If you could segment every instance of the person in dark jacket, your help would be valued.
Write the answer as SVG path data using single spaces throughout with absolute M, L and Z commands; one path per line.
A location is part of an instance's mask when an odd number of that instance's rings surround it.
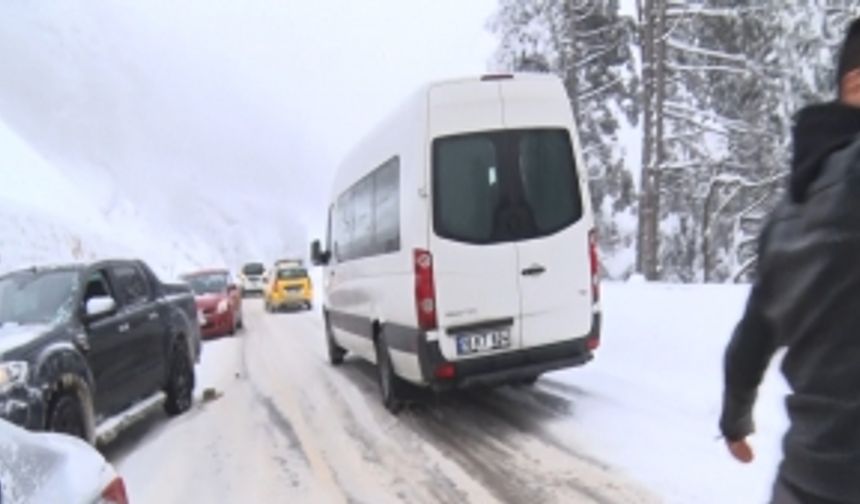
M 811 106 L 799 112 L 794 129 L 794 152 L 788 194 L 769 217 L 759 241 L 758 272 L 744 314 L 731 339 L 725 354 L 725 388 L 720 428 L 732 456 L 743 462 L 751 462 L 754 454 L 746 439 L 753 431 L 752 409 L 766 368 L 777 349 L 787 348 L 781 368 L 792 391 L 785 401 L 791 425 L 783 441 L 784 455 L 774 487 L 772 503 L 860 503 L 860 18 L 851 24 L 839 57 L 838 76 L 839 99 L 835 102 Z

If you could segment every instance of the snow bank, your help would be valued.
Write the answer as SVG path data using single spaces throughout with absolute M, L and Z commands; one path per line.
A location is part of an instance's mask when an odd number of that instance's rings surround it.
M 755 413 L 758 433 L 753 439 L 758 459 L 749 466 L 740 465 L 730 458 L 719 435 L 717 424 L 721 405 L 723 352 L 744 305 L 749 288 L 742 286 L 681 286 L 632 282 L 625 284 L 606 284 L 604 290 L 604 337 L 595 361 L 585 367 L 547 375 L 539 386 L 573 395 L 576 408 L 573 420 L 555 427 L 563 435 L 577 437 L 599 457 L 621 467 L 671 503 L 765 502 L 769 497 L 775 470 L 781 457 L 781 437 L 788 425 L 781 400 L 788 389 L 774 362 L 767 375 Z

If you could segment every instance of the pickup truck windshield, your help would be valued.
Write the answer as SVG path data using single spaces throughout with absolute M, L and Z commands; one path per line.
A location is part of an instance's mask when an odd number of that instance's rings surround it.
M 212 273 L 214 274 L 197 275 L 189 276 L 184 279 L 190 286 L 196 295 L 220 293 L 226 291 L 229 283 L 227 274 L 223 273 Z
M 0 325 L 9 323 L 22 325 L 48 323 L 54 321 L 61 315 L 71 309 L 73 302 L 73 294 L 79 282 L 78 272 L 71 270 L 56 270 L 52 271 L 31 271 L 14 273 L 0 278 Z

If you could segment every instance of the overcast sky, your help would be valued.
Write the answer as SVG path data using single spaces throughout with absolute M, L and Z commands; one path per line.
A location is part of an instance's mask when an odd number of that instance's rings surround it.
M 496 0 L 345 0 L 321 2 L 304 0 L 196 1 L 147 0 L 134 5 L 136 17 L 164 31 L 166 38 L 178 40 L 182 51 L 194 56 L 195 64 L 230 69 L 223 77 L 258 108 L 276 112 L 290 127 L 281 132 L 291 154 L 283 163 L 295 184 L 306 186 L 309 203 L 304 218 L 315 227 L 321 222 L 322 200 L 335 167 L 347 150 L 415 88 L 429 80 L 483 73 L 490 68 L 496 41 L 486 26 L 496 7 Z

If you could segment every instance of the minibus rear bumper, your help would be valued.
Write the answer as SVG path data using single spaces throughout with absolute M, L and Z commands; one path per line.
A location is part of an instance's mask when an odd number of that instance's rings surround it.
M 461 388 L 485 386 L 493 386 L 526 381 L 548 372 L 583 365 L 593 359 L 593 351 L 600 337 L 600 314 L 596 313 L 593 318 L 592 330 L 588 335 L 552 344 L 482 357 L 451 361 L 445 359 L 441 352 L 438 341 L 427 341 L 419 346 L 418 353 L 424 383 L 439 391 Z

